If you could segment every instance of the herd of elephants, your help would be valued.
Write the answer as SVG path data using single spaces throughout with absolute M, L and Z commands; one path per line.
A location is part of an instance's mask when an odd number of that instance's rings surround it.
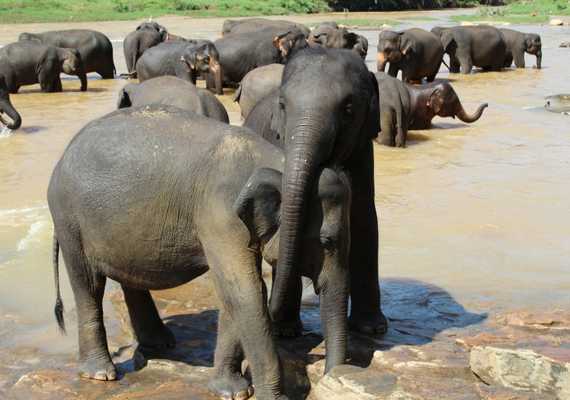
M 542 67 L 541 36 L 488 26 L 462 26 L 425 30 L 414 28 L 398 32 L 383 30 L 379 35 L 377 73 L 371 73 L 363 61 L 368 51 L 367 39 L 331 21 L 311 29 L 293 22 L 256 18 L 225 21 L 221 38 L 215 41 L 184 39 L 155 22 L 142 23 L 123 40 L 129 78 L 138 77 L 139 83 L 129 83 L 118 93 L 118 110 L 86 124 L 69 144 L 55 168 L 49 184 L 48 201 L 55 228 L 53 251 L 57 295 L 55 314 L 61 330 L 65 329 L 58 273 L 59 249 L 63 256 L 75 298 L 78 324 L 80 375 L 97 380 L 116 380 L 118 375 L 108 350 L 102 304 L 107 277 L 121 284 L 136 339 L 143 348 L 167 348 L 175 345 L 175 338 L 161 320 L 149 291 L 175 287 L 210 271 L 221 304 L 211 390 L 224 398 L 245 399 L 255 393 L 257 399 L 286 399 L 274 336 L 298 336 L 302 330 L 300 311 L 303 276 L 310 278 L 320 299 L 320 312 L 326 347 L 326 371 L 346 361 L 348 329 L 371 335 L 385 333 L 388 323 L 381 310 L 378 276 L 378 222 L 374 200 L 373 139 L 390 146 L 405 147 L 408 129 L 428 129 L 434 116 L 455 117 L 469 123 L 479 120 L 487 104 L 481 104 L 473 114 L 466 112 L 449 81 L 433 82 L 447 53 L 450 72 L 470 73 L 473 67 L 496 71 L 509 66 L 524 67 L 524 52 L 536 55 L 536 68 Z M 39 33 L 21 33 L 19 41 L 0 48 L 0 108 L 12 121 L 2 121 L 13 130 L 23 122 L 8 98 L 22 86 L 39 83 L 43 92 L 62 91 L 60 73 L 78 76 L 83 90 L 87 90 L 87 73 L 96 72 L 104 79 L 115 79 L 112 42 L 102 33 L 87 29 Z M 223 87 L 234 87 L 244 120 L 243 127 L 230 125 L 227 111 L 214 94 L 223 94 Z M 269 297 L 261 273 L 262 259 L 272 266 L 272 285 Z M 248 361 L 252 383 L 242 369 L 242 360 Z M 206 80 L 206 89 L 195 87 L 197 79 Z

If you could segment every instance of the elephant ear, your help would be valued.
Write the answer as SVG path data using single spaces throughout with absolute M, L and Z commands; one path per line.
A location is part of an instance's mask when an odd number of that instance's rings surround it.
M 380 130 L 380 115 L 379 92 L 379 87 L 378 82 L 373 72 L 369 72 L 369 83 L 372 88 L 372 97 L 370 101 L 369 107 L 363 129 L 364 129 L 368 138 L 373 139 L 378 137 L 378 133 Z
M 400 45 L 400 49 L 403 55 L 406 56 L 412 53 L 416 52 L 416 46 L 413 40 L 404 36 L 401 36 Z
M 249 249 L 258 249 L 260 244 L 267 243 L 271 237 L 275 234 L 279 226 L 281 198 L 282 173 L 276 170 L 269 168 L 257 168 L 252 174 L 241 191 L 234 203 L 233 208 L 236 213 L 248 229 L 250 236 Z
M 283 106 L 280 100 L 280 90 L 278 90 L 272 94 L 275 98 L 270 118 L 271 120 L 270 127 L 271 131 L 276 132 L 279 136 L 280 140 L 284 141 L 285 137 L 285 111 Z
M 438 116 L 442 108 L 444 102 L 442 98 L 443 94 L 443 92 L 441 89 L 437 88 L 431 94 L 427 103 L 427 107 L 431 109 Z

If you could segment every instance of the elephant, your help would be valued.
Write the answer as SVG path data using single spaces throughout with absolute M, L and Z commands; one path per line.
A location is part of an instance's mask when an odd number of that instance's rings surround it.
M 501 28 L 500 30 L 506 43 L 506 55 L 504 65 L 504 67 L 510 67 L 514 61 L 517 68 L 525 68 L 525 61 L 524 56 L 525 52 L 536 56 L 536 65 L 537 69 L 541 69 L 542 53 L 541 36 L 535 33 L 524 33 L 509 29 Z
M 446 53 L 449 54 L 450 60 L 449 68 L 451 73 L 458 73 L 469 74 L 474 66 L 479 67 L 487 71 L 497 71 L 503 68 L 505 62 L 507 47 L 503 34 L 496 27 L 481 25 L 483 26 L 459 26 L 438 30 L 441 34 L 441 42 Z
M 247 19 L 233 20 L 229 19 L 224 21 L 222 29 L 222 36 L 230 34 L 250 33 L 267 28 L 276 28 L 283 31 L 286 31 L 290 29 L 295 29 L 299 30 L 307 37 L 309 36 L 310 32 L 309 28 L 302 24 L 284 20 L 274 20 L 262 18 L 249 18 Z
M 284 32 L 282 29 L 270 27 L 264 29 L 252 32 L 227 35 L 215 41 L 214 43 L 220 55 L 220 62 L 224 71 L 224 83 L 228 85 L 235 85 L 239 83 L 247 73 L 261 66 L 276 63 L 285 63 L 290 54 L 300 48 L 307 46 L 306 36 L 301 31 L 294 29 Z
M 282 181 L 286 158 L 281 150 L 245 128 L 232 126 L 170 106 L 154 105 L 119 110 L 89 123 L 72 140 L 54 170 L 48 187 L 48 204 L 54 224 L 53 260 L 56 279 L 56 319 L 61 330 L 65 330 L 59 283 L 58 253 L 61 248 L 77 307 L 80 370 L 83 377 L 101 380 L 114 380 L 118 376 L 108 351 L 102 305 L 106 277 L 121 283 L 135 336 L 141 347 L 160 348 L 175 346 L 175 337 L 161 320 L 149 291 L 174 287 L 192 280 L 210 270 L 221 305 L 214 362 L 214 376 L 208 387 L 224 398 L 248 398 L 252 389 L 240 371 L 244 355 L 250 366 L 257 400 L 284 400 L 281 366 L 272 334 L 261 268 L 262 258 L 275 265 L 281 243 L 280 225 Z M 297 268 L 313 281 L 319 296 L 325 339 L 327 371 L 345 361 L 349 275 L 347 262 L 349 237 L 351 191 L 345 172 L 326 167 L 316 179 L 316 190 L 306 201 L 311 218 L 302 236 L 304 256 Z
M 284 177 L 281 222 L 282 237 L 287 239 L 280 242 L 278 266 L 275 270 L 270 306 L 275 333 L 285 336 L 298 335 L 302 329 L 299 313 L 302 285 L 294 266 L 301 260 L 301 236 L 309 217 L 306 206 L 309 194 L 314 191 L 318 174 L 322 166 L 337 166 L 346 171 L 350 179 L 353 196 L 351 206 L 351 239 L 349 256 L 351 309 L 349 322 L 352 329 L 363 333 L 378 333 L 387 330 L 387 321 L 381 310 L 378 280 L 378 222 L 374 200 L 374 173 L 373 140 L 379 132 L 378 86 L 375 77 L 356 53 L 346 49 L 329 49 L 318 46 L 298 50 L 285 65 L 281 86 L 258 103 L 245 120 L 244 125 L 285 150 L 286 159 Z
M 559 95 L 546 96 L 545 109 L 551 112 L 559 113 L 568 114 L 570 113 L 570 94 L 557 94 Z
M 376 72 L 376 78 L 379 86 L 380 100 L 380 118 L 381 136 L 380 143 L 394 147 L 406 147 L 407 131 L 414 129 L 430 129 L 432 119 L 436 116 L 458 118 L 463 122 L 470 123 L 477 121 L 481 116 L 488 103 L 481 104 L 473 115 L 468 114 L 464 109 L 453 87 L 447 82 L 435 82 L 422 85 L 410 85 L 382 72 Z
M 113 49 L 112 44 L 108 37 L 102 33 L 93 30 L 73 29 L 72 30 L 52 31 L 37 34 L 27 33 L 21 33 L 18 40 L 29 40 L 56 47 L 74 49 L 78 50 L 84 65 L 86 73 L 95 72 L 99 74 L 103 79 L 114 79 L 116 71 L 113 58 Z
M 311 33 L 308 38 L 308 42 L 311 44 L 321 45 L 328 48 L 339 48 L 352 49 L 358 53 L 365 60 L 368 49 L 368 41 L 364 36 L 351 32 L 344 28 L 339 28 L 337 24 L 333 22 L 325 22 L 318 25 Z
M 428 82 L 432 82 L 435 78 L 440 68 L 443 58 L 444 50 L 440 41 L 436 35 L 430 32 L 417 28 L 413 28 L 399 32 L 387 31 L 382 31 L 379 35 L 377 50 L 377 71 L 385 71 L 386 63 L 390 63 L 388 73 L 392 76 L 397 77 L 398 71 L 402 70 L 402 79 L 404 82 L 421 81 L 425 77 Z
M 154 77 L 168 75 L 176 76 L 195 84 L 197 79 L 198 75 L 202 74 L 213 78 L 216 94 L 223 94 L 223 89 L 222 85 L 223 77 L 223 69 L 220 62 L 220 56 L 216 47 L 211 41 L 205 40 L 171 40 L 159 44 L 145 51 L 136 64 L 136 69 L 138 77 L 141 82 Z
M 255 105 L 262 99 L 280 86 L 284 67 L 282 64 L 270 64 L 255 69 L 247 73 L 241 82 L 239 87 L 234 96 L 234 101 L 239 102 L 242 116 L 245 120 Z
M 80 54 L 76 49 L 58 48 L 53 46 L 45 45 L 32 41 L 20 41 L 5 46 L 0 49 L 0 76 L 3 76 L 7 87 L 10 93 L 17 93 L 21 86 L 39 83 L 43 92 L 62 92 L 61 73 L 78 76 L 81 82 L 81 91 L 87 91 L 87 79 L 83 63 Z
M 229 123 L 229 118 L 226 110 L 220 101 L 211 93 L 204 89 L 198 88 L 191 83 L 173 76 L 162 76 L 147 80 L 139 84 L 129 83 L 119 91 L 118 108 L 135 107 L 152 104 L 160 104 L 176 106 L 184 110 L 195 112 L 197 114 L 212 118 L 225 123 Z
M 136 30 L 128 34 L 123 41 L 123 48 L 128 71 L 129 75 L 134 78 L 136 75 L 136 64 L 138 60 L 146 50 L 163 42 L 168 38 L 168 31 L 159 24 L 151 22 L 146 22 L 139 25 Z
M 6 84 L 4 77 L 0 75 L 0 123 L 4 124 L 8 128 L 12 130 L 16 130 L 21 126 L 22 120 L 20 115 L 14 107 L 10 100 L 9 91 Z M 6 114 L 11 120 L 11 122 L 6 121 L 3 117 L 3 114 Z

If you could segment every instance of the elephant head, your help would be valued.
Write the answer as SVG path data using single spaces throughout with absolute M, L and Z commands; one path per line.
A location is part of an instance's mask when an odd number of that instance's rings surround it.
M 287 61 L 295 52 L 308 46 L 307 39 L 305 35 L 301 31 L 297 30 L 293 30 L 279 35 L 273 38 L 273 44 L 275 48 L 279 51 L 279 63 L 286 63 Z
M 219 61 L 220 58 L 217 50 L 213 43 L 208 41 L 194 41 L 190 40 L 181 57 L 181 60 L 193 74 L 201 74 L 213 76 L 216 93 L 219 94 L 223 94 L 223 73 L 221 65 Z
M 393 63 L 400 62 L 405 57 L 415 51 L 416 46 L 414 41 L 404 32 L 382 31 L 379 35 L 379 40 L 377 48 L 378 51 L 377 56 L 377 71 L 384 71 L 385 67 L 388 62 Z
M 436 115 L 442 117 L 458 117 L 462 122 L 471 123 L 477 121 L 481 116 L 484 109 L 489 106 L 486 102 L 480 105 L 474 114 L 468 114 L 464 109 L 453 87 L 448 82 L 443 82 L 434 86 L 426 104 L 429 120 Z
M 308 212 L 310 216 L 301 237 L 303 258 L 297 267 L 302 274 L 313 281 L 315 292 L 319 294 L 322 325 L 324 329 L 326 345 L 326 369 L 345 362 L 347 342 L 347 311 L 349 284 L 348 255 L 350 239 L 349 222 L 351 190 L 349 180 L 343 172 L 325 167 L 317 179 L 317 188 L 308 198 Z M 234 208 L 250 232 L 250 248 L 259 248 L 264 259 L 271 265 L 277 268 L 281 234 L 279 227 L 280 215 L 282 211 L 281 193 L 282 187 L 282 174 L 274 169 L 258 168 L 251 176 L 234 204 Z
M 368 41 L 364 36 L 353 33 L 344 28 L 339 28 L 337 24 L 333 25 L 329 23 L 323 23 L 313 30 L 310 35 L 308 41 L 310 44 L 314 44 L 329 48 L 346 49 L 352 49 L 364 59 L 366 57 L 368 49 Z
M 525 44 L 525 51 L 530 54 L 536 55 L 537 63 L 537 68 L 539 69 L 541 68 L 542 52 L 541 38 L 539 34 L 530 33 L 529 34 L 525 34 L 524 38 Z
M 0 76 L 0 122 L 7 126 L 9 129 L 13 130 L 18 129 L 21 125 L 22 120 L 20 114 L 16 110 L 10 101 L 9 92 L 6 85 L 4 77 Z M 6 121 L 1 114 L 6 114 L 12 121 L 11 123 Z
M 379 131 L 378 87 L 374 76 L 368 70 L 362 60 L 351 50 L 326 49 L 321 47 L 309 47 L 298 52 L 285 66 L 279 97 L 271 116 L 271 129 L 282 138 L 285 148 L 285 168 L 283 180 L 283 196 L 281 216 L 281 239 L 279 245 L 279 258 L 270 306 L 274 320 L 285 320 L 281 314 L 286 297 L 296 276 L 296 266 L 301 260 L 302 233 L 306 228 L 308 198 L 315 192 L 321 168 L 347 164 L 358 157 Z M 342 361 L 339 355 L 331 358 L 330 367 Z M 332 319 L 340 322 L 342 310 Z
M 61 69 L 65 74 L 78 76 L 81 82 L 81 91 L 87 91 L 87 79 L 84 65 L 80 54 L 77 49 L 67 48 L 58 48 L 58 51 L 61 64 Z

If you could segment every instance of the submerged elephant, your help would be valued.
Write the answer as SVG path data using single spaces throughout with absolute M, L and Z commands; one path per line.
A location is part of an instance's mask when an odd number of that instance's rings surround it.
M 500 30 L 503 35 L 507 48 L 506 51 L 506 56 L 504 64 L 505 67 L 510 67 L 514 61 L 516 68 L 525 68 L 525 61 L 524 56 L 525 52 L 536 56 L 536 65 L 537 69 L 541 69 L 542 53 L 541 36 L 534 33 L 524 33 L 509 29 L 503 28 Z
M 112 44 L 108 37 L 102 33 L 97 31 L 80 29 L 70 29 L 72 30 L 52 31 L 37 34 L 27 33 L 23 33 L 19 36 L 19 40 L 29 40 L 56 47 L 74 49 L 78 50 L 84 65 L 85 73 L 96 72 L 104 79 L 113 79 L 116 73 L 113 57 L 113 49 Z
M 57 296 L 55 312 L 60 327 L 64 330 L 63 305 L 59 292 L 57 255 L 60 246 L 76 302 L 79 336 L 80 371 L 83 376 L 100 380 L 114 380 L 118 376 L 108 351 L 102 304 L 106 279 L 111 278 L 121 284 L 136 339 L 143 346 L 161 348 L 173 346 L 176 338 L 161 320 L 149 291 L 174 287 L 192 280 L 210 269 L 221 305 L 214 366 L 216 374 L 208 386 L 221 396 L 246 399 L 251 393 L 251 387 L 240 371 L 244 355 L 250 366 L 257 400 L 284 400 L 281 367 L 272 334 L 261 268 L 262 257 L 274 265 L 282 241 L 279 226 L 281 208 L 282 174 L 286 167 L 283 151 L 246 129 L 227 125 L 171 106 L 153 105 L 116 111 L 90 123 L 75 136 L 55 168 L 48 188 L 48 203 L 54 223 L 54 253 Z M 316 190 L 306 199 L 310 220 L 300 237 L 304 257 L 297 266 L 299 272 L 311 277 L 320 296 L 326 346 L 326 370 L 344 362 L 346 355 L 346 315 L 349 278 L 347 259 L 349 236 L 350 188 L 343 172 L 326 168 L 315 179 Z
M 76 75 L 81 80 L 81 91 L 87 90 L 87 79 L 83 63 L 78 51 L 74 49 L 59 48 L 30 41 L 21 41 L 4 46 L 0 50 L 0 76 L 3 76 L 7 87 L 10 93 L 17 93 L 21 86 L 39 83 L 43 92 L 62 92 L 62 85 L 60 76 L 62 72 L 69 75 Z
M 382 31 L 379 35 L 377 61 L 377 70 L 384 72 L 387 63 L 390 63 L 388 74 L 396 78 L 398 71 L 402 70 L 402 78 L 403 82 L 420 81 L 425 77 L 428 82 L 432 82 L 439 71 L 443 58 L 444 50 L 438 37 L 433 33 L 417 28 L 412 28 L 401 32 L 387 31 Z
M 249 72 L 242 80 L 238 89 L 235 94 L 234 101 L 239 102 L 242 116 L 245 120 L 255 105 L 263 98 L 281 86 L 281 80 L 284 68 L 283 64 L 270 64 L 255 69 Z
M 224 21 L 222 29 L 222 36 L 230 34 L 250 33 L 267 28 L 275 28 L 286 31 L 290 29 L 295 29 L 301 31 L 307 38 L 311 32 L 306 26 L 302 24 L 284 20 L 274 20 L 263 18 L 249 18 L 247 19 L 233 20 L 229 19 Z
M 345 28 L 341 28 L 335 22 L 325 22 L 320 24 L 312 31 L 308 37 L 308 42 L 311 44 L 317 44 L 328 48 L 347 49 L 352 49 L 358 53 L 362 59 L 365 59 L 368 51 L 368 40 L 363 36 L 349 31 Z
M 197 88 L 194 84 L 173 76 L 163 76 L 147 80 L 139 84 L 131 83 L 122 88 L 119 93 L 118 108 L 136 107 L 153 104 L 159 104 L 175 106 L 184 110 L 215 119 L 221 122 L 229 123 L 229 118 L 227 112 L 221 102 L 211 93 L 205 89 Z
M 10 129 L 13 130 L 17 129 L 21 126 L 22 120 L 20 115 L 14 107 L 10 100 L 9 90 L 6 85 L 4 77 L 0 75 L 0 122 Z M 6 121 L 3 116 L 5 113 L 11 120 L 11 122 Z
M 380 99 L 380 117 L 381 135 L 380 142 L 389 146 L 406 147 L 407 131 L 415 129 L 430 129 L 432 119 L 436 116 L 458 118 L 463 122 L 470 123 L 477 121 L 481 116 L 483 111 L 488 105 L 487 103 L 481 104 L 473 115 L 468 114 L 464 109 L 455 91 L 448 82 L 436 82 L 423 85 L 413 85 L 407 84 L 382 72 L 378 72 L 376 76 L 379 87 Z
M 197 79 L 198 75 L 204 75 L 211 78 L 214 82 L 215 90 L 217 94 L 223 94 L 222 82 L 223 78 L 223 70 L 221 66 L 219 53 L 213 43 L 207 40 L 174 40 L 161 43 L 147 50 L 138 61 L 136 65 L 136 69 L 138 77 L 141 82 L 151 78 L 168 75 L 175 76 L 195 84 Z
M 503 68 L 505 62 L 507 47 L 503 34 L 497 28 L 490 26 L 483 25 L 481 26 L 458 26 L 450 28 L 444 28 L 436 27 L 431 31 L 441 35 L 440 40 L 445 52 L 449 55 L 450 61 L 449 69 L 451 73 L 458 73 L 469 74 L 474 66 L 479 67 L 487 71 L 497 71 Z
M 548 111 L 567 114 L 570 113 L 570 94 L 561 94 L 557 95 L 554 95 L 546 97 L 545 107 Z
M 306 208 L 310 194 L 314 192 L 320 170 L 325 166 L 339 166 L 346 171 L 350 179 L 353 194 L 351 208 L 351 238 L 349 260 L 351 279 L 351 305 L 350 324 L 353 330 L 369 333 L 386 331 L 387 322 L 380 309 L 380 294 L 378 282 L 378 222 L 374 200 L 374 174 L 373 141 L 379 130 L 378 85 L 361 58 L 353 51 L 320 47 L 298 50 L 285 65 L 281 87 L 255 106 L 243 124 L 285 150 L 286 164 L 284 175 L 281 226 L 282 237 L 287 239 L 280 241 L 279 264 L 275 271 L 275 279 L 270 303 L 273 320 L 278 333 L 285 335 L 298 335 L 302 328 L 299 313 L 302 285 L 295 266 L 302 258 L 302 233 L 306 227 L 310 216 Z
M 128 34 L 123 41 L 123 49 L 128 72 L 131 77 L 136 77 L 136 64 L 138 60 L 146 50 L 164 41 L 168 38 L 168 31 L 162 26 L 157 23 L 150 22 L 146 22 L 139 25 L 136 30 Z

